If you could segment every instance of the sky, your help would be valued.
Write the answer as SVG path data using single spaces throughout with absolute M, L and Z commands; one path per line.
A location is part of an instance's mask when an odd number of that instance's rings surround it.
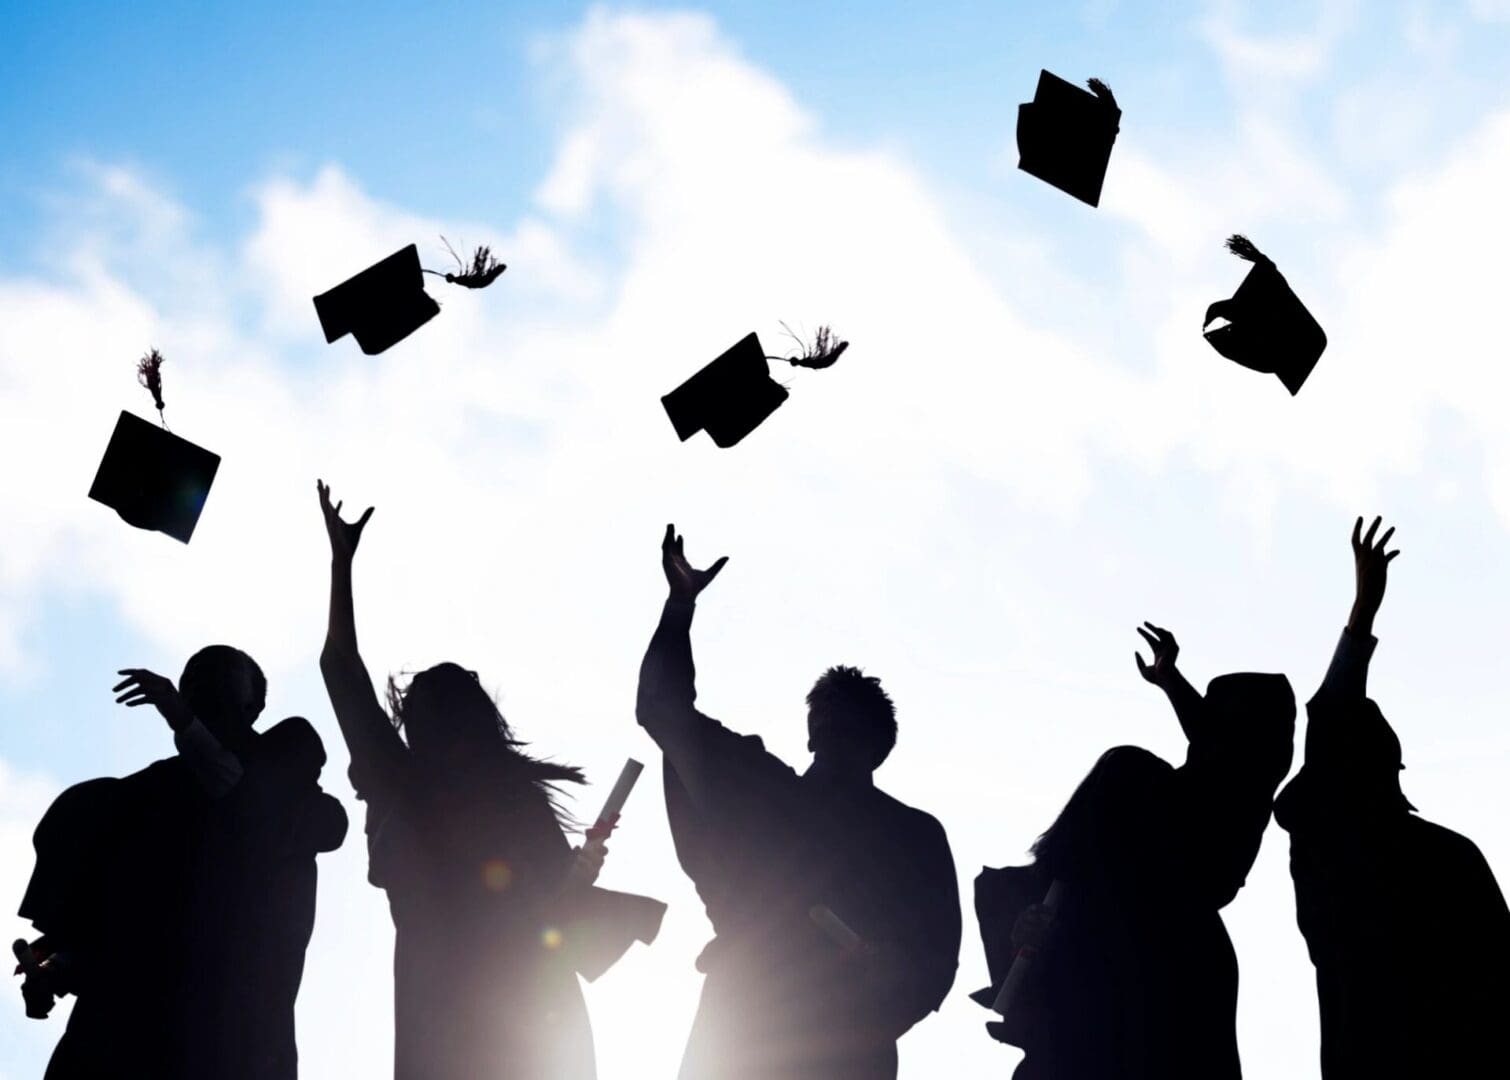
M 1371 688 L 1405 745 L 1404 789 L 1425 816 L 1474 838 L 1499 874 L 1510 873 L 1501 614 L 1510 601 L 1510 457 L 1501 255 L 1510 248 L 1509 4 L 1380 2 L 923 5 L 733 3 L 685 7 L 548 4 L 22 4 L 0 0 L 0 787 L 0 899 L 15 909 L 31 867 L 30 831 L 55 794 L 83 778 L 129 773 L 172 749 L 158 718 L 112 705 L 116 669 L 143 665 L 173 676 L 199 645 L 229 641 L 257 656 L 271 679 L 267 717 L 309 716 L 331 753 L 323 781 L 361 819 L 317 668 L 328 564 L 313 482 L 323 476 L 351 506 L 377 506 L 357 560 L 357 614 L 369 667 L 386 674 L 452 659 L 478 671 L 534 750 L 586 768 L 578 814 L 591 817 L 626 756 L 657 761 L 633 717 L 634 676 L 663 594 L 658 539 L 674 520 L 698 564 L 729 555 L 695 626 L 701 707 L 799 765 L 806 760 L 802 696 L 824 666 L 850 662 L 880 676 L 899 706 L 900 742 L 877 782 L 948 829 L 967 911 L 959 974 L 947 1003 L 900 1042 L 902 1077 L 1007 1075 L 1018 1053 L 990 1040 L 968 992 L 987 982 L 969 894 L 980 867 L 1017 864 L 1102 749 L 1132 742 L 1179 761 L 1184 747 L 1167 705 L 1135 672 L 1135 625 L 1148 618 L 1176 632 L 1193 682 L 1236 670 L 1285 671 L 1303 700 L 1318 682 L 1351 603 L 1353 517 L 1380 512 L 1399 532 Z M 669 902 L 664 933 L 587 988 L 603 1080 L 672 1076 L 695 1004 L 707 922 L 675 862 L 656 783 L 631 798 L 601 882 Z M 319 910 L 297 1017 L 305 1076 L 384 1075 L 391 1057 L 391 922 L 356 835 L 321 863 Z M 1318 1075 L 1313 975 L 1295 924 L 1284 834 L 1272 828 L 1246 887 L 1225 913 L 1241 965 L 1239 1041 L 1249 1077 Z M 170 425 L 224 459 L 192 544 L 134 530 L 84 495 L 119 410 L 151 416 L 133 362 L 161 348 Z M 791 373 L 789 402 L 734 450 L 676 440 L 656 399 L 750 330 L 775 344 L 782 325 L 831 324 L 853 343 L 834 369 Z M 441 237 L 496 249 L 510 270 L 485 293 L 431 285 L 442 315 L 379 358 L 322 338 L 309 298 L 408 242 L 444 269 Z M 1221 241 L 1241 230 L 1273 257 L 1328 333 L 1330 345 L 1301 394 L 1221 360 L 1199 337 L 1201 314 L 1243 278 Z M 1124 112 L 1100 208 L 1092 209 L 1016 170 L 1014 122 L 1041 69 L 1110 83 Z M 64 1020 L 26 1021 L 17 993 L 0 1013 L 0 1078 L 37 1077 Z

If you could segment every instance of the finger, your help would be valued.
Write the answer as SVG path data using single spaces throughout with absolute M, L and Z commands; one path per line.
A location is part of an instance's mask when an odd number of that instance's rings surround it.
M 375 507 L 370 506 L 355 523 L 355 527 L 359 529 L 363 528 L 374 512 Z
M 728 561 L 728 556 L 722 556 L 707 571 L 706 581 L 711 582 L 723 568 Z
M 1394 551 L 1387 553 L 1384 558 L 1386 563 L 1391 561 L 1400 554 L 1400 550 L 1398 549 Z
M 1395 527 L 1390 527 L 1380 537 L 1377 543 L 1378 549 L 1382 550 L 1387 544 L 1395 532 Z
M 137 678 L 134 677 L 124 680 L 111 688 L 111 692 L 117 694 L 137 682 Z
M 1157 649 L 1159 643 L 1157 638 L 1147 630 L 1139 627 L 1136 632 L 1149 644 L 1151 648 Z
M 126 694 L 116 699 L 116 703 L 125 705 L 128 707 L 136 707 L 143 704 L 148 704 L 149 700 L 145 695 L 139 694 Z
M 668 523 L 665 532 L 662 543 L 662 547 L 663 551 L 668 551 L 673 547 L 674 537 L 674 524 Z
M 1364 546 L 1371 547 L 1373 544 L 1375 534 L 1382 520 L 1382 516 L 1376 516 L 1364 536 L 1363 541 Z
M 1352 545 L 1357 549 L 1361 544 L 1361 533 L 1363 520 L 1360 515 L 1356 520 L 1352 532 Z
M 1135 651 L 1135 660 L 1140 673 L 1146 677 L 1150 670 L 1147 664 L 1142 657 L 1140 653 Z
M 337 502 L 334 506 L 334 513 L 339 515 L 342 508 L 344 504 L 344 500 Z
M 1173 639 L 1171 632 L 1164 628 L 1149 623 L 1148 626 L 1162 639 Z

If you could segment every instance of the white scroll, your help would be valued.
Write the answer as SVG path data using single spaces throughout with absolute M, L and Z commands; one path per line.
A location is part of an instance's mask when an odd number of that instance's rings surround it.
M 1005 1017 L 1009 1016 L 1016 1000 L 1027 980 L 1032 968 L 1037 949 L 1029 944 L 1018 949 L 1001 987 L 992 1006 L 992 1010 Z M 1041 902 L 1051 920 L 1055 910 L 1061 901 L 1064 887 L 1062 881 L 1055 879 Z

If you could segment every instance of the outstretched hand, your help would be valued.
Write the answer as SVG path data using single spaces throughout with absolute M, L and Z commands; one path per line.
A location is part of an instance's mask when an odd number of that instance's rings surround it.
M 1395 529 L 1391 527 L 1374 539 L 1383 519 L 1377 515 L 1364 534 L 1362 516 L 1356 520 L 1352 534 L 1356 584 L 1354 604 L 1348 626 L 1354 633 L 1371 634 L 1374 617 L 1382 605 L 1387 583 L 1388 564 L 1399 554 L 1399 550 L 1385 551 Z
M 117 695 L 116 702 L 133 708 L 143 705 L 153 705 L 167 722 L 172 730 L 177 732 L 194 720 L 193 713 L 171 680 L 146 669 L 122 669 L 117 673 L 127 677 L 111 689 Z
M 672 598 L 688 602 L 695 600 L 699 593 L 716 577 L 728 560 L 727 556 L 721 557 L 705 570 L 698 570 L 692 567 L 685 556 L 683 548 L 683 537 L 675 533 L 674 525 L 668 523 L 662 545 L 662 563 Z
M 1137 631 L 1149 645 L 1153 655 L 1152 662 L 1146 662 L 1138 651 L 1134 653 L 1141 676 L 1153 685 L 1163 687 L 1175 675 L 1179 647 L 1173 633 L 1146 621 Z
M 330 544 L 333 558 L 350 561 L 353 557 L 364 529 L 375 508 L 370 507 L 354 522 L 344 521 L 339 515 L 344 502 L 337 502 L 332 506 L 329 486 L 317 479 L 317 490 Z

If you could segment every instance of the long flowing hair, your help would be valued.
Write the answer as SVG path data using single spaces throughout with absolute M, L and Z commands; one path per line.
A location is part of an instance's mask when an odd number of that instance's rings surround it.
M 464 761 L 470 766 L 492 771 L 504 785 L 525 784 L 542 793 L 562 827 L 576 826 L 561 804 L 563 783 L 586 783 L 581 769 L 526 754 L 525 743 L 517 738 L 491 695 L 482 686 L 476 673 L 453 663 L 441 663 L 416 674 L 404 686 L 392 675 L 387 684 L 388 711 L 392 722 L 418 758 L 434 760 L 443 757 L 449 763 Z
M 1037 839 L 1031 850 L 1037 864 L 1054 877 L 1067 880 L 1122 879 L 1139 871 L 1140 855 L 1167 839 L 1159 835 L 1168 829 L 1165 799 L 1174 770 L 1167 762 L 1148 751 L 1134 746 L 1118 746 L 1105 752 L 1078 786 L 1052 825 Z

